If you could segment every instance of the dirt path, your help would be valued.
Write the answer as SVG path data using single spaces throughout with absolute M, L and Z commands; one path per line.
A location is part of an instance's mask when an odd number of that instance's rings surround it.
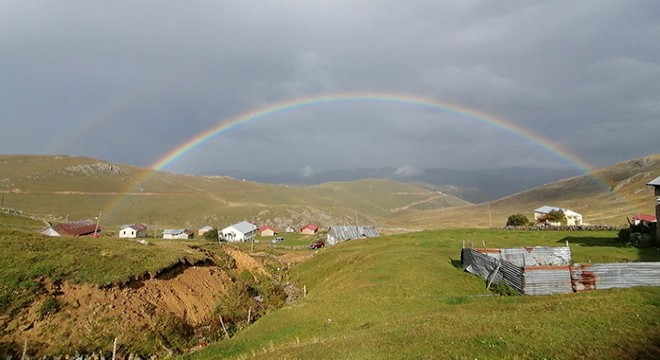
M 408 209 L 411 207 L 430 202 L 439 198 L 443 197 L 443 195 L 437 195 L 430 198 L 413 202 L 405 206 L 396 208 L 390 209 L 390 212 L 396 213 L 397 212 L 403 211 Z

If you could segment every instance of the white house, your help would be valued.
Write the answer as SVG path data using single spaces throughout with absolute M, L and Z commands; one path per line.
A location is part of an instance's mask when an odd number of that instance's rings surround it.
M 123 225 L 119 233 L 119 238 L 145 238 L 147 235 L 147 229 L 146 225 L 142 224 L 131 224 L 129 225 Z
M 194 237 L 194 232 L 187 229 L 165 229 L 163 232 L 163 239 L 193 239 Z
M 550 206 L 545 205 L 541 207 L 534 210 L 534 217 L 537 221 L 546 215 L 553 211 L 562 211 L 566 217 L 567 221 L 566 225 L 583 225 L 582 219 L 582 215 L 569 209 Z M 555 225 L 553 226 L 561 225 L 558 223 L 549 223 L 549 225 Z
M 242 241 L 252 241 L 258 230 L 257 226 L 253 224 L 246 221 L 243 221 L 232 225 L 221 230 L 219 236 L 223 240 L 235 242 Z

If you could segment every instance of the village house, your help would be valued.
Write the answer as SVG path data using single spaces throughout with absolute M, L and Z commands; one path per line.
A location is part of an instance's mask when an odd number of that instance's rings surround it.
M 655 207 L 656 219 L 660 217 L 660 177 L 658 177 L 653 180 L 646 185 L 653 186 L 654 190 L 655 200 Z M 656 226 L 656 234 L 658 239 L 660 239 L 660 226 Z
M 190 230 L 186 229 L 165 229 L 163 232 L 163 239 L 193 239 L 194 237 L 194 232 Z
M 277 234 L 276 230 L 272 227 L 268 225 L 264 225 L 260 227 L 259 228 L 259 232 L 261 236 L 273 236 Z
M 655 223 L 657 222 L 656 216 L 648 214 L 639 214 L 632 217 L 631 222 L 632 225 L 642 225 L 646 224 Z
M 301 234 L 305 234 L 312 235 L 318 232 L 319 228 L 317 225 L 312 224 L 308 224 L 301 227 L 300 232 Z
M 331 226 L 328 231 L 327 238 L 327 243 L 331 245 L 335 245 L 340 242 L 357 239 L 367 238 L 378 237 L 379 235 L 378 231 L 372 226 Z
M 214 229 L 212 226 L 207 225 L 198 230 L 198 236 L 203 236 L 208 232 Z
M 574 226 L 575 225 L 582 225 L 582 215 L 578 213 L 566 208 L 562 208 L 551 206 L 546 206 L 541 207 L 534 210 L 534 218 L 537 222 L 544 217 L 549 214 L 553 211 L 559 211 L 563 212 L 567 220 L 566 225 Z M 557 222 L 548 222 L 548 225 L 557 226 L 562 225 Z
M 257 227 L 253 224 L 246 221 L 242 221 L 232 225 L 221 230 L 219 234 L 220 239 L 227 241 L 234 242 L 241 242 L 252 241 L 257 232 Z
M 131 224 L 129 225 L 123 225 L 120 229 L 119 234 L 119 238 L 143 238 L 147 237 L 147 226 L 143 224 Z
M 48 226 L 40 231 L 41 234 L 54 237 L 99 237 L 101 232 L 101 228 L 96 221 L 88 219 L 84 220 L 76 221 Z

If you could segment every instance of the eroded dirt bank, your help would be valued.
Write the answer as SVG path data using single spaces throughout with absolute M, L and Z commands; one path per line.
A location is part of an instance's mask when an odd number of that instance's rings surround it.
M 178 264 L 170 269 L 166 269 L 153 278 L 139 279 L 120 286 L 101 288 L 92 285 L 63 283 L 55 284 L 44 278 L 46 293 L 18 314 L 9 314 L 0 318 L 0 325 L 5 329 L 0 334 L 0 341 L 5 349 L 20 353 L 27 339 L 28 354 L 53 356 L 96 351 L 111 351 L 114 338 L 118 338 L 120 351 L 163 356 L 205 341 L 203 329 L 217 331 L 217 306 L 238 294 L 246 295 L 246 289 L 253 289 L 237 278 L 237 274 L 251 273 L 254 280 L 269 276 L 267 269 L 258 261 L 238 249 L 224 249 L 235 261 L 231 269 L 222 268 L 212 263 L 202 265 Z M 44 308 L 48 309 L 50 303 L 53 308 L 50 313 L 44 315 Z M 255 294 L 250 293 L 247 299 L 252 301 Z M 264 301 L 259 297 L 256 301 Z

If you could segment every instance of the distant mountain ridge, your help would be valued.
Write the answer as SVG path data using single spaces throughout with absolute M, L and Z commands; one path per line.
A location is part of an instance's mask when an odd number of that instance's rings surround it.
M 610 166 L 598 169 L 586 175 L 574 176 L 513 194 L 485 203 L 453 208 L 436 209 L 423 212 L 413 211 L 386 219 L 382 219 L 383 223 L 388 223 L 394 226 L 405 224 L 414 229 L 449 227 L 502 227 L 509 215 L 520 213 L 531 219 L 535 208 L 545 205 L 567 208 L 582 214 L 584 223 L 626 226 L 628 218 L 641 213 L 654 214 L 656 201 L 652 188 L 645 184 L 660 176 L 660 154 L 653 154 L 648 156 L 629 160 Z
M 397 174 L 399 169 L 392 167 L 379 167 L 315 172 L 310 174 L 305 174 L 291 171 L 272 174 L 237 170 L 229 171 L 224 171 L 224 174 L 240 179 L 247 179 L 259 182 L 273 184 L 285 184 L 298 186 L 305 185 L 314 185 L 334 181 L 350 181 L 367 178 L 377 178 L 397 181 L 427 184 L 473 203 L 478 203 L 496 199 L 538 186 L 569 177 L 580 175 L 579 170 L 570 168 L 560 169 L 547 169 L 520 167 L 513 167 L 497 169 L 458 170 L 452 169 L 427 169 L 404 176 Z
M 587 175 L 573 176 L 522 191 L 480 204 L 473 204 L 456 196 L 478 190 L 452 185 L 437 185 L 413 181 L 403 182 L 380 178 L 328 182 L 316 185 L 300 186 L 275 185 L 222 176 L 206 176 L 175 174 L 83 157 L 16 155 L 0 155 L 0 190 L 4 207 L 19 210 L 44 220 L 56 222 L 92 218 L 101 215 L 101 225 L 110 228 L 129 223 L 146 223 L 150 229 L 169 227 L 194 229 L 209 225 L 218 227 L 245 220 L 281 228 L 314 222 L 322 227 L 356 222 L 394 231 L 401 231 L 453 227 L 479 227 L 502 226 L 510 214 L 522 213 L 531 218 L 533 209 L 545 205 L 564 207 L 582 213 L 585 222 L 619 225 L 626 223 L 626 217 L 654 211 L 655 201 L 647 182 L 660 175 L 660 155 L 654 154 L 597 170 Z M 514 176 L 514 171 L 505 176 Z
M 290 225 L 296 226 L 312 222 L 324 227 L 358 220 L 365 225 L 379 224 L 377 219 L 390 213 L 404 212 L 413 209 L 428 209 L 468 205 L 467 201 L 433 188 L 383 179 L 364 179 L 348 182 L 332 182 L 306 187 L 294 187 L 245 181 L 223 176 L 184 175 L 151 170 L 130 165 L 114 164 L 93 158 L 60 156 L 0 155 L 0 190 L 3 194 L 3 207 L 13 208 L 53 222 L 90 218 L 102 215 L 102 224 L 114 226 L 130 223 L 145 223 L 152 227 L 198 228 L 206 225 L 225 226 L 238 221 L 247 220 L 283 228 Z

